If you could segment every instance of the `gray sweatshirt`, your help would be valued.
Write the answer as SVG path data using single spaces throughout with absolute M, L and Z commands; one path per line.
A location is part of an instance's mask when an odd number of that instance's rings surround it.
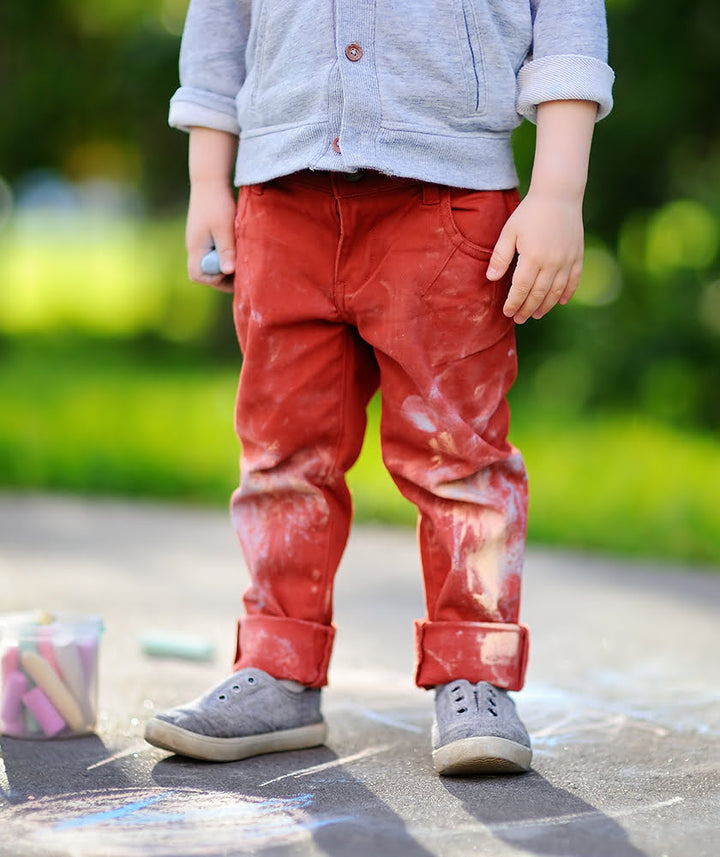
M 478 189 L 507 189 L 517 183 L 510 135 L 524 117 L 533 120 L 539 102 L 576 98 L 598 102 L 598 119 L 611 111 L 613 72 L 607 64 L 607 36 L 604 0 L 190 0 L 180 54 L 180 87 L 171 100 L 169 123 L 175 127 L 204 126 L 240 135 L 235 181 L 239 184 L 257 183 L 303 169 L 349 171 L 364 168 L 455 186 Z

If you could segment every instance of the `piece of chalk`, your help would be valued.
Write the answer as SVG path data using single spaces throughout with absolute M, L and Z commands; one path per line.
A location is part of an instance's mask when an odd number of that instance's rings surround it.
M 60 674 L 60 669 L 55 656 L 55 651 L 53 645 L 49 636 L 41 631 L 37 643 L 38 651 L 41 656 L 49 663 L 56 673 Z
M 19 721 L 22 715 L 22 704 L 23 696 L 27 690 L 28 682 L 27 678 L 21 671 L 16 671 L 9 674 L 3 682 L 2 691 L 2 708 L 0 716 L 4 723 L 10 722 Z
M 86 682 L 88 686 L 92 686 L 95 680 L 98 651 L 98 641 L 95 639 L 85 639 L 83 640 L 78 640 L 76 644 L 82 665 Z
M 2 733 L 10 737 L 16 737 L 21 738 L 26 737 L 25 720 L 21 718 L 16 720 L 2 720 Z
M 23 737 L 31 737 L 40 733 L 41 729 L 34 716 L 26 706 L 24 709 L 24 720 Z
M 66 724 L 63 718 L 40 687 L 36 687 L 24 694 L 23 701 L 37 721 L 44 734 L 48 737 L 56 735 L 65 728 Z
M 86 732 L 83 712 L 70 691 L 53 669 L 38 653 L 26 651 L 21 653 L 21 663 L 23 668 L 34 682 L 41 687 L 67 724 L 75 732 Z
M 167 657 L 198 661 L 207 661 L 212 659 L 214 655 L 214 646 L 207 640 L 196 636 L 167 633 L 156 631 L 145 631 L 140 638 L 141 649 L 144 654 L 156 657 Z
M 62 644 L 54 644 L 54 656 L 59 668 L 61 677 L 77 702 L 82 712 L 85 726 L 92 726 L 95 719 L 88 692 L 83 665 L 76 645 L 72 641 Z
M 7 676 L 19 669 L 19 650 L 15 645 L 7 649 L 3 654 L 1 660 L 1 675 L 3 684 Z
M 201 270 L 203 274 L 213 276 L 221 273 L 219 254 L 215 248 L 204 255 L 201 261 Z

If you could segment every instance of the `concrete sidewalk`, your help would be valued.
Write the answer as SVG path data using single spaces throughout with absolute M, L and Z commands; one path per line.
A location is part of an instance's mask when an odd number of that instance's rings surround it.
M 412 621 L 423 609 L 414 533 L 404 530 L 357 528 L 338 577 L 336 605 L 337 643 L 324 709 L 331 730 L 328 747 L 217 765 L 186 761 L 143 744 L 142 723 L 153 712 L 194 696 L 225 675 L 232 655 L 234 621 L 246 577 L 225 513 L 112 502 L 0 495 L 0 612 L 37 607 L 100 613 L 106 622 L 100 669 L 100 715 L 97 736 L 49 743 L 0 738 L 0 855 L 204 857 L 227 855 L 385 857 L 553 855 L 563 857 L 716 857 L 720 852 L 720 667 L 717 662 L 720 574 L 532 549 L 527 560 L 523 618 L 534 632 L 527 688 L 516 698 L 534 741 L 534 771 L 521 777 L 476 779 L 437 778 L 429 760 L 432 696 L 412 687 Z M 142 655 L 139 636 L 146 630 L 199 634 L 215 645 L 216 659 L 205 664 Z

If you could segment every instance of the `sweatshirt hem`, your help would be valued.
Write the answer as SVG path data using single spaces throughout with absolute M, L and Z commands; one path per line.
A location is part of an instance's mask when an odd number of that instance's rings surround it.
M 333 135 L 326 123 L 289 127 L 260 134 L 255 131 L 247 135 L 241 134 L 235 177 L 236 185 L 257 184 L 306 169 L 349 172 L 361 169 L 370 169 L 396 176 L 416 179 L 427 182 L 478 190 L 505 190 L 517 186 L 518 178 L 513 158 L 510 132 L 467 136 L 444 136 L 435 131 L 428 133 L 382 129 L 370 140 L 354 136 L 346 141 L 340 136 L 338 150 L 333 147 Z

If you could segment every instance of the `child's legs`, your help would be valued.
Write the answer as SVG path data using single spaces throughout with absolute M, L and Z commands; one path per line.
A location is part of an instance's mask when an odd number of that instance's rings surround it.
M 341 322 L 332 299 L 338 226 L 331 195 L 278 182 L 243 191 L 238 215 L 238 272 L 235 300 L 235 320 L 243 355 L 235 424 L 242 444 L 241 483 L 232 500 L 233 519 L 251 576 L 251 585 L 245 596 L 246 615 L 239 622 L 236 668 L 253 665 L 279 678 L 293 679 L 312 686 L 324 685 L 332 643 L 332 583 L 348 534 L 352 506 L 343 475 L 359 454 L 365 427 L 365 406 L 377 386 L 377 366 L 371 350 L 361 342 L 355 330 Z
M 509 282 L 489 283 L 485 275 L 490 253 L 505 219 L 517 201 L 514 192 L 472 194 L 440 188 L 436 198 L 426 185 L 425 204 L 395 230 L 396 253 L 386 256 L 379 280 L 393 283 L 392 304 L 386 315 L 392 324 L 374 323 L 361 326 L 361 333 L 375 346 L 381 370 L 383 403 L 382 435 L 385 463 L 404 494 L 420 508 L 419 535 L 426 589 L 427 620 L 417 623 L 418 684 L 427 687 L 461 678 L 520 689 L 527 653 L 527 631 L 518 624 L 520 581 L 524 549 L 527 497 L 526 474 L 520 454 L 507 443 L 509 412 L 505 397 L 516 375 L 514 324 L 501 313 Z M 405 228 L 410 243 L 424 235 L 424 264 L 408 265 L 399 236 Z
M 523 461 L 518 451 L 500 441 L 507 431 L 507 410 L 500 387 L 487 384 L 496 359 L 503 360 L 515 341 L 510 333 L 483 354 L 472 355 L 444 368 L 430 388 L 423 390 L 384 370 L 384 453 L 387 465 L 404 495 L 419 507 L 419 539 L 425 584 L 427 619 L 416 623 L 417 684 L 428 687 L 461 678 L 474 682 L 483 680 L 508 689 L 521 688 L 527 654 L 527 631 L 518 623 L 521 579 L 526 527 L 527 483 Z M 400 409 L 389 403 L 403 401 Z

